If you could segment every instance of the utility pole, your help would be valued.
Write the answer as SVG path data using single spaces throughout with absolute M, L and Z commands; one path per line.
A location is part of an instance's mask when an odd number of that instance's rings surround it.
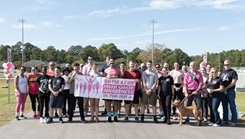
M 22 24 L 22 45 L 21 47 L 22 51 L 22 66 L 24 63 L 24 22 L 26 22 L 26 20 L 24 19 L 19 19 L 19 22 L 23 23 Z
M 151 21 L 152 25 L 152 64 L 154 67 L 154 24 L 158 22 L 155 20 L 153 20 Z

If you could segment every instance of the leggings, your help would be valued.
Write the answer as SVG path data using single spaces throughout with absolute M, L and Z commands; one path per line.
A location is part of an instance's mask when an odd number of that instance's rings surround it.
M 24 112 L 26 99 L 28 94 L 29 93 L 22 93 L 19 95 L 16 91 L 15 95 L 17 104 L 16 107 L 15 111 L 17 112 L 22 111 L 20 112 Z
M 50 96 L 50 92 L 46 93 L 41 93 L 41 91 L 38 95 L 39 100 L 40 104 L 40 116 L 43 117 L 43 112 L 44 106 L 45 108 L 45 116 L 44 114 L 45 117 L 49 117 L 49 104 Z
M 34 112 L 36 112 L 36 99 L 38 103 L 38 111 L 40 111 L 40 107 L 39 103 L 40 103 L 38 98 L 38 94 L 33 94 L 29 93 L 30 98 L 32 106 L 33 113 Z
M 66 115 L 67 113 L 67 109 L 66 105 L 69 97 L 69 90 L 63 90 L 63 107 L 62 111 L 63 115 Z
M 173 102 L 175 99 L 180 99 L 178 100 L 182 101 L 184 97 L 183 92 L 183 88 L 182 88 L 178 91 L 174 90 Z M 173 115 L 176 115 L 176 107 L 173 107 Z M 175 87 L 179 87 L 182 85 L 180 84 L 174 84 Z
M 161 95 L 161 102 L 162 104 L 165 117 L 165 120 L 170 122 L 170 118 L 171 108 L 172 95 Z
M 201 98 L 202 104 L 202 113 L 203 115 L 201 116 L 207 119 L 208 115 L 208 105 L 207 98 Z

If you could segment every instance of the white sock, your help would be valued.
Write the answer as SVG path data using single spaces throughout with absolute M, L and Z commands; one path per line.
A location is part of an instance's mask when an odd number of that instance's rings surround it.
M 20 116 L 23 115 L 23 112 L 20 112 Z
M 16 116 L 18 116 L 18 112 L 16 112 Z

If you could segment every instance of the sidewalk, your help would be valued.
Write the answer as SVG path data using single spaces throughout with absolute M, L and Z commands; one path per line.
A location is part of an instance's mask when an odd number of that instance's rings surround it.
M 218 138 L 227 139 L 239 139 L 244 138 L 244 127 L 215 127 L 203 126 L 199 127 L 194 125 L 194 119 L 192 119 L 189 124 L 178 126 L 178 120 L 172 120 L 172 125 L 168 125 L 161 123 L 162 120 L 158 119 L 159 123 L 157 124 L 153 123 L 152 117 L 148 115 L 145 118 L 145 123 L 134 123 L 134 117 L 129 118 L 130 122 L 124 123 L 123 121 L 124 117 L 120 118 L 118 123 L 106 123 L 106 116 L 101 116 L 100 119 L 101 122 L 97 123 L 81 123 L 79 120 L 78 112 L 77 108 L 76 111 L 73 123 L 67 123 L 60 124 L 57 118 L 54 118 L 54 123 L 50 124 L 40 124 L 38 119 L 32 118 L 32 113 L 26 113 L 27 119 L 22 120 L 18 121 L 13 120 L 8 124 L 0 128 L 0 134 L 2 139 L 61 139 L 65 138 L 74 139 L 114 139 L 158 139 L 163 138 L 170 139 L 174 139 L 178 138 L 183 139 L 208 139 Z M 87 121 L 91 118 L 87 115 L 86 119 Z M 67 119 L 68 118 L 63 118 L 66 123 Z M 100 111 L 104 110 L 101 106 Z M 121 109 L 124 110 L 124 108 Z

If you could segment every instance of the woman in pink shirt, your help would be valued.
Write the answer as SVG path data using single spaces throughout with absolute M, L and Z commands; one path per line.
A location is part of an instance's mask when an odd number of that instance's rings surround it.
M 29 90 L 29 94 L 32 105 L 32 109 L 34 113 L 33 118 L 40 118 L 40 108 L 38 96 L 39 91 L 39 87 L 38 85 L 37 78 L 41 75 L 37 73 L 37 68 L 33 67 L 31 68 L 31 72 L 28 76 L 27 81 L 28 79 Z M 38 108 L 36 112 L 36 99 L 38 103 Z

